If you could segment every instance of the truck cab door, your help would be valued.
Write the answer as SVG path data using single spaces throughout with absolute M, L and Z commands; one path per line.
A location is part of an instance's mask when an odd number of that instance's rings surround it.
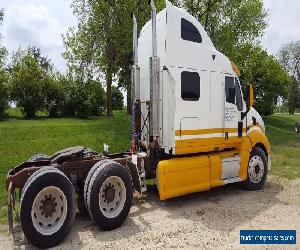
M 225 140 L 231 141 L 234 138 L 241 138 L 245 130 L 243 122 L 241 118 L 241 113 L 243 110 L 244 106 L 240 84 L 238 78 L 231 76 L 225 76 L 225 83 L 224 114 L 224 134 Z

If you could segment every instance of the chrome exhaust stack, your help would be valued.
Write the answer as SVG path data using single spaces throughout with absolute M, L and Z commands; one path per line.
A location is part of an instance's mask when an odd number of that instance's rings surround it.
M 137 49 L 138 45 L 137 28 L 137 20 L 134 14 L 132 14 L 133 28 L 133 60 L 134 58 L 133 62 L 135 62 L 132 64 L 136 65 L 138 64 L 138 60 Z
M 153 54 L 150 60 L 150 117 L 150 142 L 154 141 L 159 142 L 160 130 L 159 122 L 160 116 L 159 117 L 160 109 L 159 111 L 160 103 L 160 59 L 157 55 L 157 43 L 156 20 L 156 8 L 153 0 L 150 0 L 149 3 L 152 9 L 151 13 L 152 27 L 152 50 Z
M 151 0 L 150 2 L 149 0 L 150 7 L 151 5 L 151 11 L 152 9 L 151 13 L 152 27 L 152 47 L 153 57 L 157 57 L 157 41 L 156 24 L 156 8 L 154 3 L 153 0 Z
M 138 65 L 138 42 L 137 21 L 136 16 L 132 14 L 133 28 L 133 63 L 131 69 L 131 98 L 132 98 L 131 102 L 132 108 L 131 128 L 132 134 L 131 149 L 132 153 L 137 151 L 138 140 L 140 139 L 141 129 L 141 115 L 140 92 L 140 69 Z
M 133 56 L 132 75 L 131 88 L 132 102 L 133 104 L 136 100 L 140 100 L 140 69 L 138 65 L 138 43 L 137 20 L 135 16 L 135 15 L 132 14 L 133 28 Z

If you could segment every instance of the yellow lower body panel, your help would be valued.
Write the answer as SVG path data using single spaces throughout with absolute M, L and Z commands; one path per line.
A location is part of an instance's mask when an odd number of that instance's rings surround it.
M 210 165 L 210 160 L 208 155 L 206 156 L 200 156 L 179 158 L 175 158 L 170 160 L 166 160 L 159 162 L 157 171 L 158 186 L 160 198 L 162 200 L 183 195 L 190 193 L 202 191 L 210 189 L 211 170 Z
M 252 149 L 255 145 L 262 144 L 265 148 L 267 155 L 271 154 L 270 144 L 266 136 L 260 130 L 256 130 L 249 133 L 248 135 L 241 138 L 235 137 L 230 137 L 227 141 L 223 138 L 205 138 L 182 140 L 176 140 L 176 155 L 200 152 L 207 152 L 207 155 L 176 158 L 159 162 L 157 169 L 157 177 L 160 199 L 162 200 L 183 195 L 190 193 L 208 190 L 211 188 L 224 185 L 227 179 L 222 175 L 223 169 L 223 165 L 222 160 L 225 158 L 230 158 L 236 155 L 240 155 L 240 169 L 237 177 L 239 181 L 243 181 L 247 179 L 247 173 L 249 158 Z M 213 152 L 216 147 L 220 150 L 228 148 L 235 148 L 235 150 L 217 152 Z
M 203 156 L 194 156 L 170 159 L 159 162 L 157 170 L 157 177 L 160 199 L 162 200 L 187 194 L 197 192 L 224 185 L 226 184 L 222 178 L 222 159 L 232 157 L 236 155 L 240 155 L 241 161 L 239 176 L 241 181 L 247 179 L 247 169 L 249 158 L 249 151 L 247 150 L 248 144 L 246 148 L 242 147 L 238 150 L 227 151 L 211 153 Z

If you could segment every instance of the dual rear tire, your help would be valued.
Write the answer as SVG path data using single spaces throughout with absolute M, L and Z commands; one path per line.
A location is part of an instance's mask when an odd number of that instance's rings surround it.
M 39 248 L 47 248 L 56 246 L 67 236 L 71 229 L 75 219 L 76 211 L 76 204 L 75 191 L 73 186 L 69 179 L 59 170 L 51 166 L 47 166 L 40 169 L 30 176 L 24 186 L 21 197 L 20 204 L 20 223 L 25 236 L 34 245 Z M 83 191 L 84 201 L 87 209 L 91 217 L 99 227 L 105 230 L 111 230 L 120 226 L 126 218 L 130 210 L 132 202 L 133 192 L 132 182 L 130 174 L 127 169 L 120 164 L 110 160 L 104 160 L 95 164 L 95 165 L 90 171 L 85 181 Z
M 124 221 L 127 217 L 132 204 L 133 192 L 132 182 L 130 174 L 127 169 L 120 164 L 110 160 L 107 160 L 96 163 L 95 168 L 92 168 L 85 182 L 86 191 L 84 192 L 85 196 L 85 201 L 87 205 L 87 209 L 91 217 L 100 228 L 104 230 L 112 230 L 121 226 Z

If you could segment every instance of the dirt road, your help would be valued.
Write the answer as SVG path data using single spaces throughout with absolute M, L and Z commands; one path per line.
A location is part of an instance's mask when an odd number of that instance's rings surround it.
M 135 200 L 128 218 L 120 229 L 109 232 L 100 231 L 87 216 L 78 215 L 73 230 L 67 238 L 57 249 L 81 249 L 120 248 L 169 248 L 176 247 L 210 249 L 222 249 L 226 248 L 241 249 L 265 249 L 275 249 L 274 245 L 244 246 L 239 245 L 239 235 L 240 229 L 297 229 L 297 245 L 289 246 L 276 246 L 276 249 L 300 249 L 300 180 L 294 181 L 284 181 L 274 177 L 270 177 L 263 190 L 252 192 L 246 191 L 237 185 L 232 185 L 219 188 L 206 192 L 173 199 L 163 202 L 159 201 L 158 196 L 155 190 L 151 191 L 143 199 Z M 8 249 L 13 247 L 11 238 L 2 234 L 0 238 L 0 248 Z M 22 249 L 32 249 L 31 245 L 25 241 L 18 246 Z

